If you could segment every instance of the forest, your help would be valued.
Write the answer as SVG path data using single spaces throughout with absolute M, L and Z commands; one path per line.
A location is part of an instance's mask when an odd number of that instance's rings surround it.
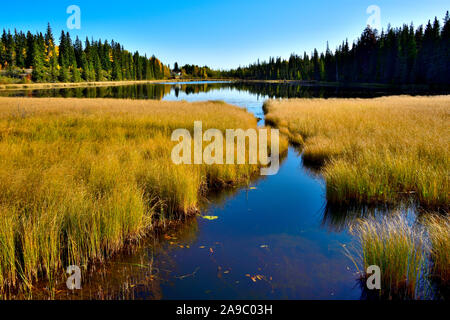
M 268 62 L 258 62 L 247 67 L 240 68 L 223 73 L 223 76 L 242 79 L 275 80 L 292 80 L 367 83 L 404 84 L 450 84 L 450 20 L 448 10 L 442 23 L 435 17 L 434 22 L 428 21 L 427 25 L 416 28 L 412 25 L 404 25 L 399 28 L 389 28 L 380 32 L 367 27 L 351 47 L 346 39 L 333 53 L 328 46 L 326 52 L 321 54 L 315 49 L 311 56 L 305 53 L 301 56 L 292 54 L 288 60 L 277 58 L 270 58 Z
M 5 79 L 23 79 L 21 81 L 46 82 L 116 81 L 165 79 L 175 77 L 187 79 L 217 79 L 221 78 L 249 80 L 289 80 L 356 83 L 405 84 L 450 84 L 450 18 L 447 10 L 442 25 L 436 16 L 433 22 L 429 20 L 426 26 L 415 27 L 411 24 L 396 28 L 388 26 L 387 30 L 378 31 L 367 27 L 362 34 L 351 46 L 347 39 L 333 52 L 327 44 L 326 52 L 320 54 L 316 48 L 310 56 L 306 52 L 301 56 L 293 53 L 288 59 L 270 57 L 269 61 L 257 62 L 248 66 L 230 70 L 214 70 L 206 66 L 191 65 L 187 64 L 180 68 L 176 62 L 173 70 L 155 57 L 148 58 L 137 51 L 133 54 L 127 50 L 118 42 L 86 39 L 84 43 L 77 37 L 73 42 L 69 33 L 62 31 L 57 46 L 49 23 L 46 34 L 4 30 L 0 40 L 0 82 Z
M 90 40 L 86 38 L 84 45 L 78 37 L 73 42 L 68 32 L 62 31 L 57 45 L 49 23 L 46 34 L 39 33 L 33 34 L 29 31 L 25 34 L 24 32 L 15 30 L 13 35 L 10 31 L 4 30 L 0 40 L 0 70 L 11 78 L 18 78 L 25 77 L 24 80 L 31 80 L 35 82 L 67 82 L 140 80 L 163 79 L 170 76 L 170 69 L 154 56 L 150 58 L 140 55 L 137 51 L 133 54 L 123 48 L 120 43 L 114 41 Z

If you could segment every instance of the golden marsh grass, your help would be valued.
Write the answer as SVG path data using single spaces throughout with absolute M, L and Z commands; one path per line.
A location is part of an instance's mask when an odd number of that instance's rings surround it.
M 129 241 L 143 236 L 151 227 L 195 210 L 200 200 L 210 188 L 247 182 L 259 169 L 257 165 L 174 165 L 170 158 L 172 147 L 177 143 L 170 140 L 173 129 L 184 128 L 192 131 L 195 119 L 202 121 L 204 129 L 256 128 L 256 119 L 244 110 L 218 102 L 189 103 L 185 102 L 164 102 L 144 100 L 88 99 L 54 99 L 0 98 L 0 288 L 23 286 L 29 288 L 38 279 L 44 277 L 50 282 L 68 265 L 73 264 L 85 267 L 92 261 L 102 261 L 119 250 Z
M 411 299 L 418 298 L 421 290 L 420 286 L 421 280 L 426 276 L 428 251 L 423 228 L 418 226 L 411 226 L 403 215 L 394 212 L 393 216 L 385 216 L 378 219 L 371 217 L 367 219 L 361 219 L 355 225 L 350 228 L 350 232 L 356 236 L 357 242 L 354 252 L 347 251 L 348 255 L 353 261 L 356 267 L 360 273 L 364 282 L 367 278 L 366 271 L 369 266 L 375 265 L 379 267 L 381 272 L 381 289 L 380 294 L 385 298 L 407 298 Z
M 432 272 L 433 274 L 443 286 L 448 288 L 450 285 L 450 216 L 430 215 L 426 220 L 427 227 L 431 246 L 431 257 L 433 264 L 433 268 Z
M 450 96 L 419 97 L 401 96 L 370 99 L 305 99 L 271 100 L 264 105 L 267 122 L 280 128 L 280 132 L 285 132 L 289 139 L 303 146 L 304 161 L 321 166 L 327 185 L 327 199 L 332 203 L 392 203 L 408 195 L 413 195 L 422 206 L 448 211 L 449 203 L 450 141 Z
M 448 215 L 441 215 L 430 213 L 415 222 L 408 222 L 403 212 L 395 212 L 390 215 L 377 218 L 371 217 L 364 219 L 360 219 L 350 228 L 350 232 L 356 237 L 356 245 L 349 249 L 345 248 L 348 256 L 353 262 L 360 273 L 363 283 L 367 278 L 366 270 L 368 266 L 375 265 L 380 267 L 381 275 L 381 288 L 380 295 L 385 298 L 393 299 L 397 298 L 406 299 L 426 298 L 431 292 L 433 296 L 437 291 L 444 299 L 448 297 L 448 287 L 450 283 L 450 219 Z M 431 282 L 438 286 L 434 290 Z

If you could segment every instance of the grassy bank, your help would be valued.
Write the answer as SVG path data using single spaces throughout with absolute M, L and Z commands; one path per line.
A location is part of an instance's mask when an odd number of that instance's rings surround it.
M 321 167 L 327 186 L 327 198 L 330 203 L 340 204 L 353 202 L 370 204 L 379 203 L 392 203 L 412 194 L 422 206 L 447 211 L 449 207 L 450 137 L 450 131 L 448 126 L 450 114 L 450 96 L 422 97 L 396 96 L 371 99 L 299 99 L 268 101 L 264 107 L 267 114 L 266 121 L 278 127 L 294 142 L 303 146 L 304 161 Z
M 174 165 L 170 158 L 172 147 L 177 143 L 170 140 L 172 130 L 179 128 L 193 129 L 194 120 L 203 121 L 203 129 L 256 128 L 256 119 L 244 110 L 218 102 L 193 103 L 106 99 L 38 99 L 0 98 L 0 288 L 5 289 L 20 286 L 30 287 L 36 279 L 44 277 L 51 283 L 70 263 L 85 267 L 92 261 L 102 261 L 118 251 L 129 241 L 141 237 L 154 226 L 195 211 L 200 200 L 210 188 L 248 182 L 252 175 L 259 172 L 257 165 Z
M 150 84 L 154 83 L 177 82 L 202 81 L 229 81 L 225 79 L 166 79 L 164 80 L 157 80 L 115 81 L 108 81 L 86 82 L 52 83 L 0 83 L 0 90 L 25 90 L 48 89 L 61 89 L 66 88 L 89 87 L 114 86 L 122 86 L 138 84 Z

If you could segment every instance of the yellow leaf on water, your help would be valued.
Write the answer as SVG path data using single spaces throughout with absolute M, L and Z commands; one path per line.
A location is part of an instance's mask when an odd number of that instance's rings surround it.
M 218 216 L 211 216 L 205 215 L 207 216 L 202 216 L 202 218 L 209 220 L 213 220 L 218 219 Z
M 256 190 L 258 188 L 256 187 L 250 187 L 250 190 Z

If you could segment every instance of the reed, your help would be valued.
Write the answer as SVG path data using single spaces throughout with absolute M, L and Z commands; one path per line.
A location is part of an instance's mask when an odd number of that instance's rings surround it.
M 431 244 L 431 257 L 433 264 L 433 274 L 443 287 L 449 287 L 450 283 L 450 218 L 448 215 L 444 216 L 434 214 L 428 217 L 426 223 Z
M 351 258 L 361 275 L 364 287 L 367 276 L 366 271 L 369 266 L 374 265 L 379 266 L 381 273 L 381 289 L 379 293 L 381 297 L 391 299 L 414 299 L 419 297 L 424 293 L 423 280 L 428 276 L 427 265 L 427 255 L 428 249 L 423 227 L 410 225 L 404 216 L 396 213 L 391 217 L 373 218 L 362 219 L 357 223 L 351 227 L 350 232 L 357 238 L 357 244 L 353 249 L 353 251 L 347 250 L 347 254 Z
M 169 139 L 173 130 L 179 128 L 193 129 L 194 120 L 202 120 L 204 129 L 216 128 L 224 131 L 229 128 L 256 128 L 256 119 L 241 108 L 213 102 L 198 103 L 103 99 L 52 99 L 0 98 L 0 289 L 19 287 L 29 288 L 39 279 L 45 279 L 50 283 L 56 280 L 67 265 L 74 264 L 85 268 L 95 261 L 104 261 L 128 243 L 141 237 L 156 225 L 195 212 L 200 200 L 212 186 L 246 183 L 259 171 L 258 165 L 174 165 L 170 158 L 172 147 L 176 144 Z

